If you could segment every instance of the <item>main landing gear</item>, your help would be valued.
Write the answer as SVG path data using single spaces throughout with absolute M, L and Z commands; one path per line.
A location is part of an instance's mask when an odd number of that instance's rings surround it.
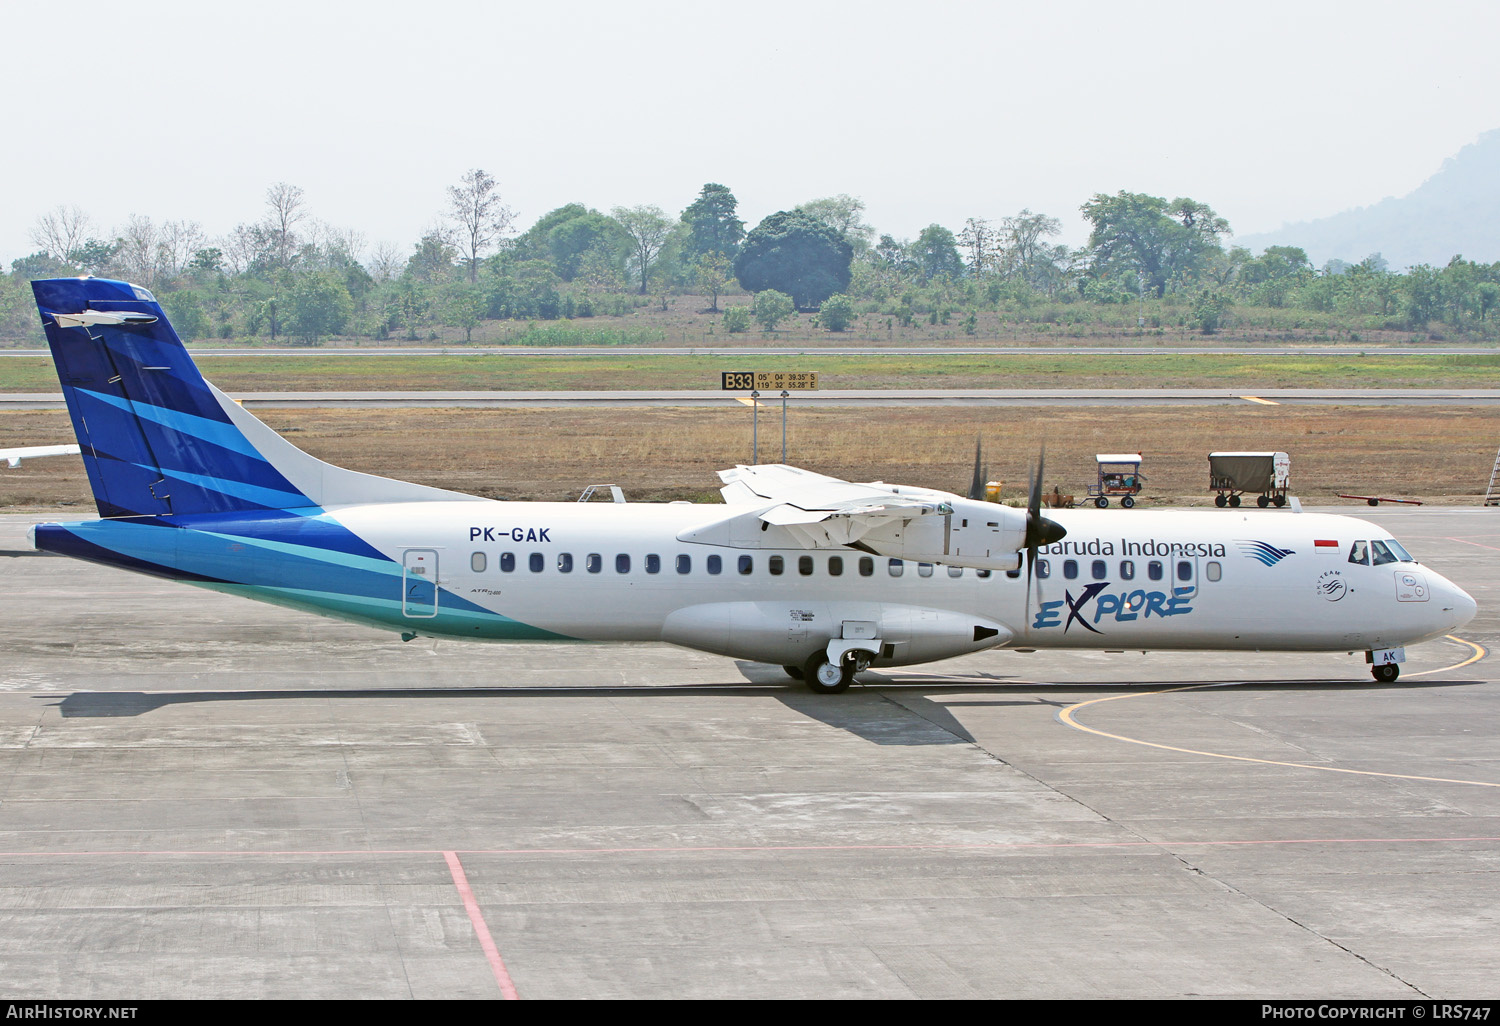
M 1399 664 L 1391 663 L 1372 667 L 1371 673 L 1375 680 L 1382 683 L 1393 683 L 1399 678 Z
M 850 651 L 835 663 L 829 661 L 824 651 L 819 651 L 809 658 L 799 672 L 793 673 L 794 667 L 782 667 L 789 675 L 803 680 L 811 692 L 822 694 L 833 694 L 845 692 L 852 684 L 856 675 L 869 666 L 870 654 L 859 651 Z

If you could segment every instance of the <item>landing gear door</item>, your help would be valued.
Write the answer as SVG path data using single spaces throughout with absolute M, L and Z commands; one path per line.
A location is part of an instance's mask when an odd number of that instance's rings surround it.
M 430 549 L 409 549 L 404 551 L 402 580 L 403 598 L 403 615 L 410 618 L 427 618 L 437 616 L 438 592 L 438 552 Z

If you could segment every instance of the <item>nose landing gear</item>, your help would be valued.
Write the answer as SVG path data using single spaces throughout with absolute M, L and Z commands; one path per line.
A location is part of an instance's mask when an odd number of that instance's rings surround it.
M 1405 659 L 1405 648 L 1366 651 L 1366 661 L 1371 664 L 1372 677 L 1377 681 L 1383 683 L 1393 683 L 1398 679 L 1400 670 L 1399 663 Z

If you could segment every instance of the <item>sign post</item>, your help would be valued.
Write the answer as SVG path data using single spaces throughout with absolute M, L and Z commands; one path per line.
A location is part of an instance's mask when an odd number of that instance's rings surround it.
M 721 372 L 721 389 L 727 391 L 750 390 L 749 402 L 752 407 L 752 461 L 758 464 L 758 401 L 762 392 L 779 391 L 782 402 L 782 463 L 787 461 L 787 401 L 791 391 L 818 390 L 818 376 L 816 372 Z

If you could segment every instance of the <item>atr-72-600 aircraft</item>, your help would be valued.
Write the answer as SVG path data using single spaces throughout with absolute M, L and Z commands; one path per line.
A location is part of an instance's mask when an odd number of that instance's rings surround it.
M 1164 512 L 1051 511 L 1041 515 L 1039 479 L 1024 510 L 930 489 L 852 483 L 785 466 L 742 466 L 723 472 L 725 505 L 497 501 L 336 468 L 299 451 L 203 379 L 151 293 L 125 282 L 86 278 L 37 281 L 32 284 L 101 519 L 35 527 L 36 548 L 420 636 L 505 640 L 651 640 L 782 666 L 816 691 L 842 692 L 865 667 L 919 663 L 997 647 L 1042 648 L 1365 651 L 1378 681 L 1396 680 L 1405 645 L 1441 636 L 1470 620 L 1477 605 L 1460 587 L 1415 562 L 1385 530 L 1360 519 L 1286 511 Z

